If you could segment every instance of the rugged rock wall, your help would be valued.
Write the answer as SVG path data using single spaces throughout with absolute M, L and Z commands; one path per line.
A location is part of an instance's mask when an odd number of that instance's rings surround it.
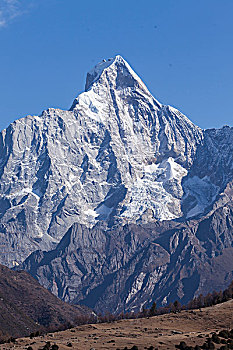
M 99 312 L 110 311 L 114 312 L 138 310 L 143 306 L 149 306 L 152 301 L 156 300 L 159 305 L 164 305 L 177 299 L 185 303 L 198 294 L 226 288 L 233 278 L 233 203 L 233 188 L 232 183 L 225 192 L 225 203 L 222 207 L 222 201 L 207 215 L 198 220 L 191 220 L 187 222 L 179 223 L 172 221 L 137 225 L 133 224 L 113 229 L 108 229 L 99 225 L 93 229 L 75 223 L 68 231 L 54 251 L 46 252 L 38 251 L 32 254 L 23 264 L 23 268 L 30 272 L 43 285 L 64 300 L 75 303 L 82 302 Z
M 150 93 L 144 84 L 122 57 L 117 56 L 99 64 L 87 74 L 86 91 L 77 97 L 69 111 L 50 109 L 43 112 L 41 116 L 30 116 L 16 121 L 0 133 L 0 242 L 2 250 L 0 261 L 9 266 L 19 265 L 29 256 L 22 266 L 55 294 L 67 301 L 82 302 L 100 311 L 109 310 L 114 311 L 138 309 L 156 299 L 161 305 L 177 298 L 185 302 L 197 293 L 226 287 L 232 278 L 232 195 L 233 165 L 233 128 L 227 127 L 217 130 L 201 130 L 175 108 L 160 104 Z
M 20 263 L 33 251 L 39 248 L 48 250 L 56 245 L 70 226 L 76 222 L 91 226 L 100 220 L 106 220 L 110 226 L 116 221 L 133 222 L 139 218 L 149 209 L 151 218 L 161 220 L 178 218 L 184 216 L 181 208 L 183 192 L 182 179 L 192 164 L 198 146 L 203 141 L 203 132 L 177 110 L 171 107 L 162 105 L 151 95 L 142 81 L 121 57 L 117 57 L 108 61 L 100 63 L 87 76 L 86 91 L 75 100 L 70 111 L 51 109 L 43 112 L 41 116 L 30 116 L 16 121 L 0 133 L 0 239 L 4 252 L 0 258 L 1 262 L 10 266 Z

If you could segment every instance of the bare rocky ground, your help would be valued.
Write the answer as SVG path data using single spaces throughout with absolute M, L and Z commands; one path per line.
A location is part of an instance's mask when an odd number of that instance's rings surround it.
M 33 350 L 42 349 L 47 341 L 51 342 L 51 345 L 57 344 L 61 350 L 70 349 L 78 349 L 82 350 L 99 349 L 123 349 L 127 346 L 129 350 L 134 345 L 138 346 L 139 350 L 148 348 L 152 346 L 156 349 L 175 349 L 175 345 L 184 340 L 189 346 L 202 345 L 208 336 L 223 329 L 233 329 L 233 300 L 230 301 L 207 308 L 196 310 L 183 311 L 178 314 L 169 314 L 150 318 L 131 320 L 123 320 L 110 323 L 94 324 L 81 326 L 61 332 L 47 334 L 47 335 L 36 337 L 32 339 L 26 338 L 17 339 L 15 343 L 4 344 L 0 345 L 0 350 L 15 349 L 27 349 L 30 345 Z M 216 349 L 220 348 L 223 344 L 218 345 L 214 344 Z

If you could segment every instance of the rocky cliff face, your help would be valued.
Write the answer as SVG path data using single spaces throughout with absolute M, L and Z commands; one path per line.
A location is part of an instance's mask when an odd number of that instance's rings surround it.
M 233 187 L 231 183 L 225 193 L 225 205 L 220 198 L 215 210 L 200 219 L 181 223 L 170 221 L 140 225 L 132 224 L 110 229 L 99 225 L 92 229 L 79 224 L 74 224 L 68 231 L 55 250 L 48 252 L 36 251 L 24 263 L 22 267 L 28 271 L 35 277 L 47 288 L 64 300 L 75 303 L 84 303 L 98 312 L 108 312 L 135 311 L 151 305 L 152 301 L 156 301 L 160 305 L 165 305 L 177 299 L 184 303 L 201 293 L 206 294 L 211 291 L 224 289 L 233 280 L 233 239 L 232 235 L 233 229 Z
M 202 130 L 176 109 L 159 103 L 150 93 L 141 80 L 122 57 L 117 56 L 95 66 L 87 75 L 85 91 L 77 97 L 69 111 L 50 109 L 43 112 L 41 116 L 28 116 L 13 123 L 0 133 L 0 241 L 2 252 L 0 262 L 10 266 L 21 264 L 29 255 L 33 253 L 22 266 L 32 273 L 45 286 L 65 300 L 82 301 L 98 310 L 103 309 L 103 301 L 114 311 L 134 309 L 155 298 L 162 304 L 176 296 L 184 301 L 198 291 L 202 291 L 209 284 L 205 280 L 215 269 L 212 264 L 223 266 L 232 246 L 232 190 L 233 168 L 233 128 L 227 127 L 217 130 Z M 226 286 L 231 274 L 227 263 L 225 282 L 219 277 L 219 286 Z
M 221 129 L 212 129 L 204 131 L 203 143 L 198 148 L 194 160 L 193 165 L 190 170 L 187 177 L 183 179 L 183 183 L 184 195 L 182 199 L 182 206 L 183 212 L 187 219 L 198 215 L 200 218 L 204 212 L 210 210 L 211 206 L 215 203 L 226 187 L 229 182 L 233 180 L 233 128 L 226 126 Z
M 101 220 L 106 220 L 110 226 L 116 221 L 134 222 L 149 210 L 151 218 L 161 220 L 175 219 L 184 216 L 181 208 L 183 194 L 182 179 L 187 173 L 193 162 L 197 148 L 203 141 L 203 132 L 177 110 L 169 106 L 162 105 L 154 99 L 141 80 L 119 55 L 114 58 L 99 64 L 87 75 L 86 91 L 76 98 L 69 112 L 51 108 L 43 112 L 41 116 L 30 116 L 16 121 L 0 133 L 0 224 L 1 243 L 4 248 L 4 253 L 1 257 L 1 262 L 11 266 L 21 262 L 34 250 L 40 248 L 47 250 L 56 245 L 70 226 L 76 221 L 91 227 Z

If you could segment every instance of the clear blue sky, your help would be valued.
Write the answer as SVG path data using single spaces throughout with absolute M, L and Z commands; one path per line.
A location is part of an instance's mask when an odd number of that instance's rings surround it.
M 160 102 L 174 106 L 184 113 L 195 123 L 203 128 L 220 127 L 226 124 L 233 126 L 233 0 L 112 0 L 85 0 L 0 0 L 0 129 L 7 127 L 9 123 L 28 114 L 39 114 L 50 106 L 69 110 L 73 100 L 84 88 L 86 72 L 101 60 L 119 54 L 125 58 L 146 84 L 152 93 Z

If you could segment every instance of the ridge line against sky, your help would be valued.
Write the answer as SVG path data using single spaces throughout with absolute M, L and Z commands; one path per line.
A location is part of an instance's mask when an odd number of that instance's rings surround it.
M 12 121 L 27 115 L 40 115 L 43 110 L 51 107 L 65 109 L 69 109 L 74 98 L 84 91 L 86 73 L 102 60 L 120 54 L 131 66 L 147 86 L 154 97 L 164 104 L 168 104 L 178 109 L 197 125 L 203 128 L 221 127 L 226 124 L 233 126 L 233 117 L 231 107 L 233 88 L 233 70 L 232 66 L 233 56 L 233 23 L 231 19 L 233 12 L 233 1 L 229 0 L 188 0 L 145 0 L 144 4 L 132 0 L 113 2 L 101 0 L 97 3 L 93 0 L 86 3 L 73 0 L 49 0 L 45 2 L 40 0 L 0 0 L 0 130 L 7 127 Z

